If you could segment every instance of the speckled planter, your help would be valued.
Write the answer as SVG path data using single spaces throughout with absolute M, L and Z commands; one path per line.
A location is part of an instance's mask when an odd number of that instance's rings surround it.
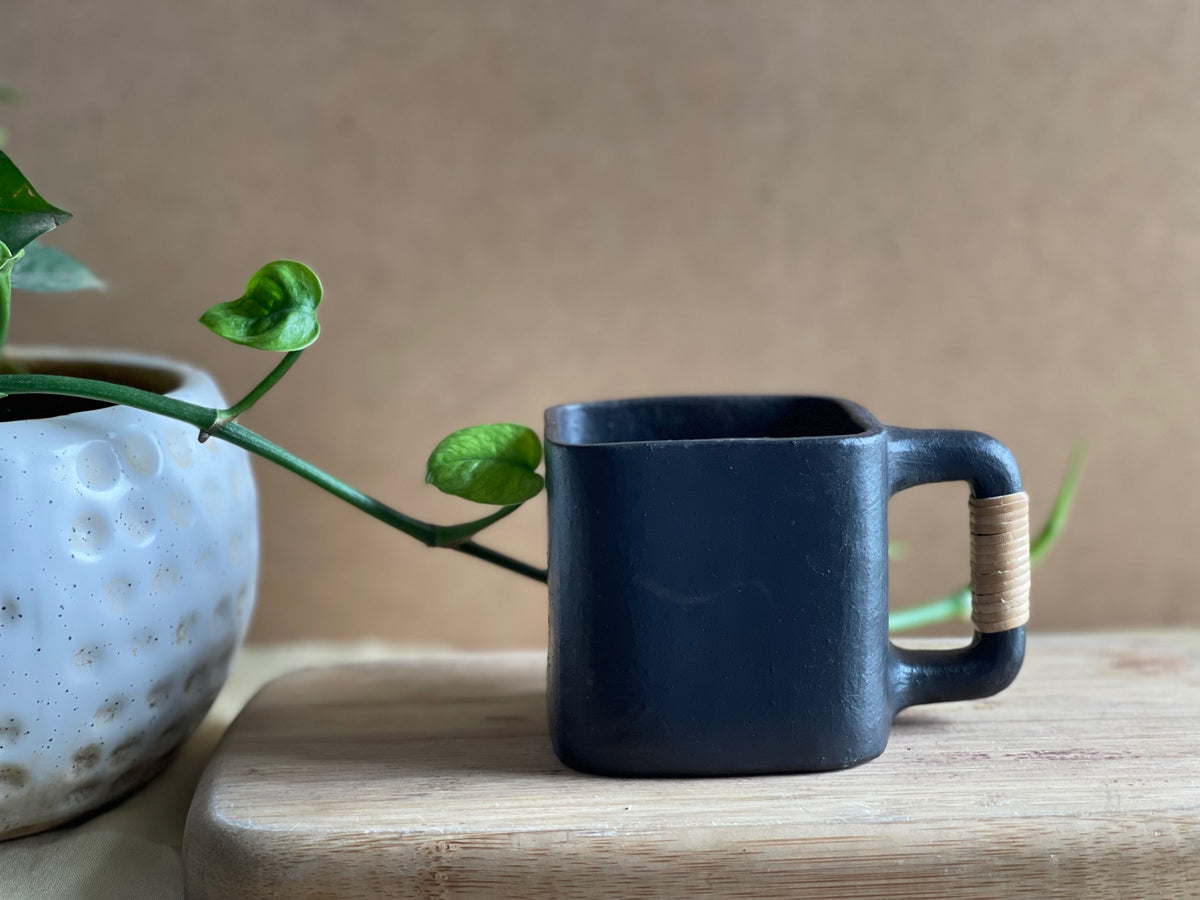
M 129 408 L 84 403 L 90 410 L 0 422 L 0 749 L 0 838 L 10 838 L 58 825 L 117 799 L 151 778 L 204 716 L 225 679 L 234 652 L 244 637 L 254 598 L 258 556 L 256 494 L 246 453 L 217 439 L 199 444 L 194 428 Z M 205 373 L 164 359 L 98 351 L 70 352 L 32 348 L 12 353 L 32 370 L 109 378 L 213 407 L 225 405 L 216 386 Z M 47 397 L 0 400 L 0 412 L 24 417 L 35 403 L 43 416 Z

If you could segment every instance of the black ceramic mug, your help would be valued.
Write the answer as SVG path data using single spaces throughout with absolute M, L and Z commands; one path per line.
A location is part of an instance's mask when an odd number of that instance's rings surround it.
M 979 432 L 885 428 L 857 404 L 820 397 L 715 396 L 640 399 L 557 406 L 546 412 L 546 461 L 550 523 L 549 566 L 550 609 L 549 712 L 554 748 L 562 761 L 578 770 L 617 775 L 706 775 L 812 771 L 847 767 L 883 752 L 894 716 L 908 705 L 989 696 L 1009 685 L 1022 663 L 1028 592 L 1028 524 L 1019 473 L 1010 451 Z M 897 649 L 888 639 L 887 501 L 892 494 L 916 484 L 963 479 L 971 485 L 975 638 L 968 647 L 943 652 Z

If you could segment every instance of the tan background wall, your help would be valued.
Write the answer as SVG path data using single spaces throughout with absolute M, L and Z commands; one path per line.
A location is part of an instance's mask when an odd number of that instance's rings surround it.
M 25 102 L 4 112 L 12 153 L 49 198 L 77 213 L 55 242 L 90 262 L 113 285 L 109 295 L 18 299 L 15 341 L 133 345 L 204 362 L 233 393 L 251 385 L 270 363 L 252 351 L 227 347 L 192 322 L 209 303 L 235 297 L 258 264 L 283 255 L 309 260 L 326 283 L 325 335 L 247 424 L 412 514 L 449 523 L 481 512 L 422 485 L 424 458 L 445 432 L 480 421 L 539 422 L 543 407 L 561 401 L 665 392 L 824 392 L 853 397 L 893 424 L 981 428 L 1008 442 L 1021 460 L 1037 518 L 1044 516 L 1073 441 L 1090 441 L 1087 477 L 1067 539 L 1036 580 L 1037 627 L 1200 622 L 1196 597 L 1200 462 L 1200 4 L 1163 2 L 526 2 L 108 1 L 7 4 L 0 33 L 0 79 L 19 85 Z M 479 645 L 534 644 L 545 639 L 545 589 L 450 552 L 425 550 L 283 473 L 259 467 L 266 535 L 257 637 L 378 635 Z M 903 494 L 892 505 L 893 534 L 912 543 L 912 558 L 893 569 L 895 602 L 909 602 L 951 586 L 965 575 L 965 488 L 943 485 Z M 538 501 L 489 534 L 491 543 L 533 560 L 544 560 L 544 505 Z

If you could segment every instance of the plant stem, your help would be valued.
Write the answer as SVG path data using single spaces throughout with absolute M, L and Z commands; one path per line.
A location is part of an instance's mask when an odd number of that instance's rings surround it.
M 0 374 L 20 370 L 7 362 L 5 356 L 5 347 L 7 342 L 11 312 L 11 295 L 12 289 L 11 278 L 13 267 L 24 257 L 25 250 L 21 249 L 16 254 L 12 254 L 4 242 L 0 240 Z
M 940 623 L 969 617 L 971 608 L 971 592 L 969 585 L 945 597 L 914 607 L 889 613 L 889 632 L 896 632 L 914 629 Z
M 11 307 L 11 288 L 9 272 L 0 273 L 0 357 L 4 356 L 3 351 L 7 341 Z
M 466 554 L 492 563 L 545 584 L 548 580 L 548 573 L 546 569 L 540 569 L 478 544 L 473 541 L 467 541 L 454 546 L 455 549 Z
M 1073 448 L 1067 467 L 1050 515 L 1042 530 L 1030 548 L 1031 564 L 1038 565 L 1056 543 L 1064 530 L 1070 515 L 1071 508 L 1083 470 L 1086 457 L 1086 445 L 1081 442 Z
M 295 350 L 287 353 L 276 367 L 254 388 L 240 401 L 227 409 L 220 411 L 218 422 L 232 422 L 247 411 L 281 379 L 300 357 L 302 350 Z
M 0 361 L 4 356 L 4 351 L 7 341 L 11 311 L 11 264 L 6 264 L 11 257 L 7 257 L 7 248 L 0 243 L 0 273 Z
M 442 545 L 439 533 L 443 528 L 410 517 L 315 467 L 247 428 L 236 423 L 223 423 L 215 422 L 204 431 L 272 462 L 296 474 L 377 519 L 431 547 Z M 485 519 L 448 528 L 463 534 L 463 539 L 478 530 L 496 519 L 496 514 Z M 517 507 L 512 507 L 499 511 L 506 515 Z M 216 417 L 217 410 L 204 410 Z
M 201 433 L 217 437 L 279 465 L 353 505 L 362 511 L 431 547 L 447 547 L 490 562 L 543 583 L 547 572 L 470 541 L 471 535 L 516 511 L 519 505 L 508 506 L 481 519 L 449 526 L 439 526 L 412 518 L 328 474 L 247 428 L 231 421 L 222 421 L 223 411 L 197 405 L 152 392 L 98 380 L 52 375 L 0 374 L 0 395 L 37 393 L 74 396 L 127 406 L 171 418 L 196 427 Z

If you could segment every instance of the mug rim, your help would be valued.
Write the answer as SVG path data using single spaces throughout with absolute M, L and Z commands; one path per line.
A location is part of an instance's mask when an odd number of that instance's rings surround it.
M 840 442 L 871 439 L 883 432 L 884 427 L 863 405 L 838 397 L 814 394 L 699 394 L 655 395 L 557 404 L 544 411 L 544 431 L 546 443 L 561 447 L 636 447 L 652 445 L 716 444 L 737 443 L 793 444 L 799 442 Z M 569 414 L 593 410 L 616 409 L 650 405 L 733 404 L 746 401 L 781 404 L 819 403 L 833 407 L 859 430 L 824 434 L 767 436 L 672 437 L 602 440 L 574 440 L 564 436 L 566 418 Z

